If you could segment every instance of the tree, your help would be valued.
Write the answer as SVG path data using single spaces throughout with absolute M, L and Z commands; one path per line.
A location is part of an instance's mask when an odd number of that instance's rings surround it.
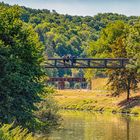
M 102 30 L 100 38 L 97 41 L 93 42 L 93 49 L 90 50 L 96 49 L 95 50 L 98 52 L 94 55 L 99 57 L 122 58 L 129 58 L 136 62 L 135 58 L 134 60 L 133 58 L 135 53 L 138 54 L 138 47 L 134 46 L 137 44 L 138 46 L 138 42 L 134 44 L 134 40 L 132 44 L 132 39 L 130 40 L 131 36 L 133 39 L 131 31 L 132 30 L 135 28 L 131 26 L 124 23 L 120 21 L 117 21 L 117 22 L 109 24 L 106 28 Z M 129 100 L 130 94 L 130 90 L 134 90 L 135 91 L 137 87 L 137 85 L 139 81 L 138 73 L 138 69 L 136 67 L 134 68 L 133 69 L 128 66 L 128 67 L 121 69 L 112 70 L 108 70 L 106 71 L 109 78 L 108 84 L 110 85 L 114 95 L 118 95 L 123 92 L 127 92 L 127 100 Z M 134 38 L 135 38 L 139 37 L 135 34 Z M 94 47 L 98 44 L 98 48 Z M 136 42 L 137 38 L 135 41 Z
M 36 124 L 36 118 L 33 112 L 38 108 L 34 105 L 41 100 L 39 94 L 41 94 L 43 90 L 43 86 L 40 82 L 40 78 L 44 75 L 41 65 L 40 65 L 43 59 L 42 54 L 43 48 L 39 41 L 38 36 L 34 31 L 31 26 L 24 23 L 20 20 L 21 10 L 20 8 L 16 6 L 9 8 L 4 8 L 0 6 L 0 63 L 0 123 L 10 123 L 14 121 L 16 125 L 17 123 L 25 127 L 34 129 L 36 127 L 35 122 Z
M 140 21 L 136 21 L 138 22 L 135 22 L 132 24 L 133 28 L 129 28 L 130 33 L 128 37 L 127 38 L 127 42 L 128 46 L 127 47 L 127 51 L 128 51 L 130 56 L 134 56 L 133 57 L 134 60 L 131 60 L 131 64 L 129 66 L 130 69 L 136 69 L 138 74 L 139 74 L 140 77 Z

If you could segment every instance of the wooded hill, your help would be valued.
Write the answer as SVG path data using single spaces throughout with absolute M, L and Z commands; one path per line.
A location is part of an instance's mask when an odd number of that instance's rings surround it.
M 21 17 L 22 20 L 27 23 L 32 25 L 34 29 L 38 34 L 40 38 L 40 40 L 43 44 L 45 46 L 45 50 L 46 56 L 51 57 L 61 57 L 66 54 L 69 54 L 74 55 L 80 57 L 87 57 L 92 55 L 90 54 L 86 51 L 91 50 L 90 46 L 91 42 L 96 41 L 97 41 L 100 36 L 100 33 L 102 29 L 107 27 L 106 26 L 110 23 L 114 23 L 116 21 L 122 21 L 128 24 L 133 25 L 135 21 L 139 20 L 139 17 L 134 16 L 128 17 L 124 15 L 122 15 L 110 13 L 99 14 L 92 17 L 90 16 L 83 17 L 81 16 L 75 16 L 58 14 L 55 10 L 51 11 L 50 11 L 46 9 L 40 10 L 23 7 L 21 7 L 23 11 Z M 71 70 L 52 70 L 56 72 L 48 72 L 50 76 L 57 76 L 72 75 L 72 74 Z M 1 6 L 9 8 L 9 5 L 2 3 L 0 3 Z M 94 52 L 94 50 L 91 51 Z

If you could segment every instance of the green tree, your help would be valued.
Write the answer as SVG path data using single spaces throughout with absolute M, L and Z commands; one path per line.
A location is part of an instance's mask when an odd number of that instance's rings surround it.
M 137 56 L 138 51 L 138 47 L 136 47 L 136 44 L 138 45 L 138 42 L 136 43 L 134 45 L 134 40 L 132 44 L 132 39 L 130 40 L 131 36 L 132 38 L 136 38 L 135 43 L 137 39 L 138 39 L 136 34 L 133 37 L 132 36 L 131 30 L 134 30 L 134 27 L 128 25 L 123 22 L 119 21 L 117 21 L 117 22 L 109 24 L 106 28 L 102 30 L 100 38 L 96 41 L 92 43 L 93 47 L 90 51 L 92 50 L 96 50 L 98 52 L 94 54 L 97 57 L 101 57 L 120 58 L 129 58 L 134 60 L 135 62 L 135 59 L 133 59 L 135 52 Z M 129 101 L 130 94 L 130 90 L 136 90 L 138 82 L 139 82 L 138 70 L 135 66 L 135 68 L 125 67 L 127 68 L 112 70 L 107 70 L 107 73 L 109 77 L 109 85 L 110 85 L 114 95 L 118 95 L 123 92 L 126 92 L 127 94 L 127 98 Z M 99 45 L 98 46 L 98 47 L 95 46 Z
M 131 60 L 131 64 L 129 66 L 130 69 L 136 69 L 138 74 L 139 74 L 140 77 L 140 20 L 138 21 L 133 23 L 133 28 L 129 28 L 129 32 L 130 32 L 129 36 L 127 38 L 127 45 L 128 43 L 127 49 L 127 51 L 131 57 L 132 55 L 134 60 L 135 61 Z
M 40 77 L 44 75 L 40 64 L 43 60 L 42 55 L 43 48 L 39 41 L 38 36 L 31 27 L 24 23 L 20 19 L 21 11 L 19 7 L 15 6 L 10 8 L 4 8 L 0 6 L 0 121 L 3 123 L 12 123 L 14 120 L 15 124 L 19 124 L 23 126 L 23 127 L 27 127 L 33 130 L 36 126 L 36 118 L 33 112 L 38 109 L 34 104 L 40 101 L 39 95 L 43 90 L 43 86 L 40 82 Z

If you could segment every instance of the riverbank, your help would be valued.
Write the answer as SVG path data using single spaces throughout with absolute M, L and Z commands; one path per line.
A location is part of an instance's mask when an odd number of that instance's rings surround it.
M 125 113 L 139 115 L 140 117 L 140 92 L 134 93 L 132 93 L 129 102 L 126 99 L 126 95 L 125 93 L 121 95 L 118 97 L 113 97 L 111 96 L 111 92 L 101 86 L 102 87 L 100 91 L 99 88 L 99 83 L 97 86 L 92 89 L 94 90 L 58 90 L 56 94 L 54 96 L 55 100 L 57 101 L 59 106 L 61 109 L 74 110 L 81 110 L 98 111 L 102 112 L 121 113 Z M 99 79 L 98 80 L 99 82 Z
M 93 91 L 87 90 L 59 90 L 55 95 L 55 99 L 58 103 L 58 104 L 61 109 L 77 110 L 81 110 L 98 111 L 102 112 L 121 113 L 129 113 L 133 114 L 140 115 L 140 94 L 132 95 L 129 102 L 126 101 L 126 96 L 125 94 L 120 96 L 121 97 L 112 97 L 110 93 L 106 91 L 101 90 L 99 91 L 91 90 Z

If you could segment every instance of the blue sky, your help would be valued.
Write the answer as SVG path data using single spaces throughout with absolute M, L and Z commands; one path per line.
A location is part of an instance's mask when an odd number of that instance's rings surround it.
M 98 13 L 110 12 L 122 14 L 129 16 L 133 15 L 140 16 L 140 0 L 1 0 L 4 2 L 12 5 L 15 4 L 16 4 L 29 7 L 31 8 L 42 9 L 47 9 L 51 10 L 53 9 L 57 11 L 58 13 L 74 15 L 80 15 L 84 16 L 88 15 L 92 16 L 97 14 Z

